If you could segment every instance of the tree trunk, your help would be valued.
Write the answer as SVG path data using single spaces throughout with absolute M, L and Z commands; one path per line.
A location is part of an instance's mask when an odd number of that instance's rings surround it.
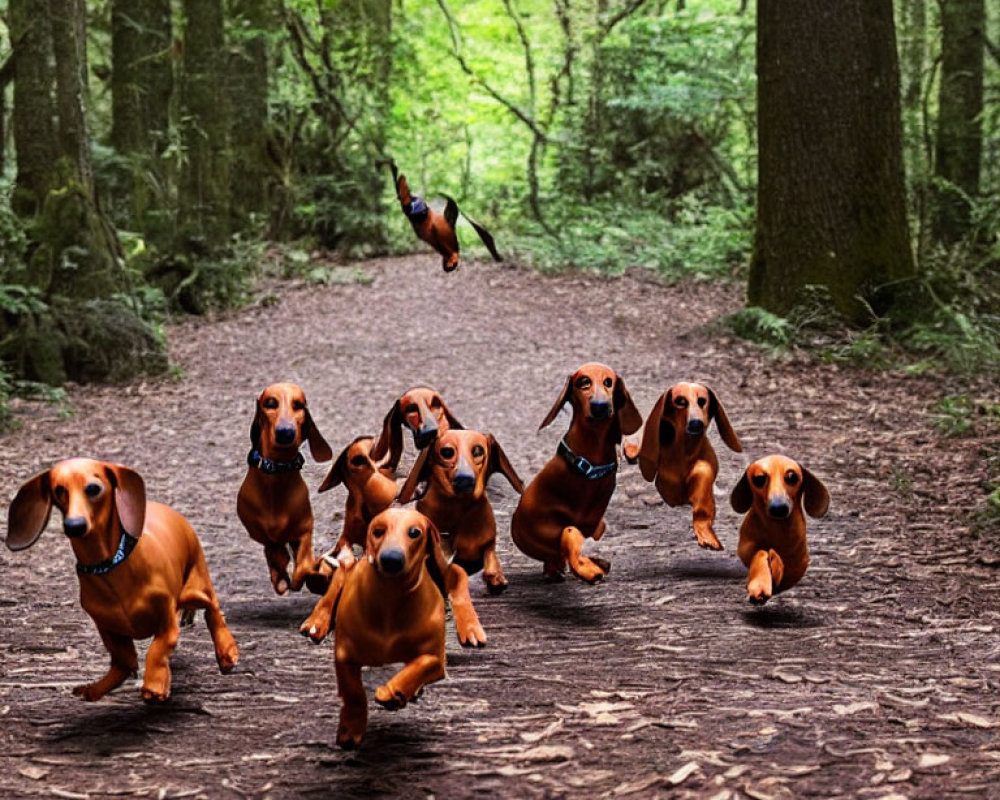
M 979 194 L 982 135 L 985 12 L 984 0 L 947 0 L 941 3 L 942 51 L 939 104 L 935 152 L 935 171 L 939 185 L 936 199 L 933 229 L 936 240 L 947 243 L 957 242 L 969 232 L 971 221 L 971 204 Z
M 835 4 L 815 0 L 774 0 L 757 4 L 758 33 L 759 180 L 756 238 L 748 285 L 748 301 L 782 315 L 803 301 L 807 286 L 825 287 L 836 311 L 858 322 L 869 321 L 868 304 L 877 314 L 886 311 L 892 299 L 888 284 L 914 274 L 905 203 L 898 73 L 891 0 L 843 0 Z

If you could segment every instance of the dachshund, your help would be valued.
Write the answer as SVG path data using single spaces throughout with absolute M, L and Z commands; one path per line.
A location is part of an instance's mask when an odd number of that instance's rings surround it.
M 443 212 L 438 212 L 431 208 L 421 196 L 411 193 L 405 175 L 399 174 L 396 166 L 392 158 L 379 162 L 379 166 L 388 165 L 391 171 L 395 188 L 403 213 L 410 222 L 417 237 L 429 245 L 442 256 L 442 266 L 445 272 L 451 272 L 459 266 L 459 245 L 455 230 L 459 211 L 457 204 L 453 198 L 443 195 L 446 202 Z M 496 248 L 495 241 L 487 229 L 463 212 L 461 212 L 476 232 L 495 261 L 499 262 L 503 260 Z
M 96 701 L 136 674 L 138 663 L 134 640 L 153 637 L 147 653 L 141 695 L 146 702 L 163 702 L 169 697 L 171 681 L 169 660 L 179 640 L 178 610 L 190 621 L 196 609 L 204 609 L 220 672 L 229 673 L 239 661 L 238 646 L 224 619 L 199 541 L 187 520 L 171 507 L 147 500 L 142 476 L 125 466 L 76 457 L 58 463 L 21 486 L 9 508 L 6 544 L 14 552 L 32 546 L 48 524 L 53 504 L 63 513 L 63 530 L 76 557 L 82 609 L 92 618 L 111 657 L 110 670 L 96 682 L 75 687 L 73 693 L 88 701 Z
M 689 505 L 693 506 L 693 527 L 698 544 L 705 549 L 722 550 L 723 546 L 714 532 L 715 506 L 713 487 L 718 471 L 717 456 L 707 436 L 708 425 L 714 420 L 723 441 L 733 451 L 742 453 L 742 446 L 729 421 L 723 406 L 712 389 L 702 384 L 682 382 L 669 387 L 656 402 L 646 420 L 638 456 L 642 477 L 653 482 L 662 498 L 670 506 Z
M 331 449 L 312 420 L 303 390 L 293 383 L 276 383 L 265 388 L 258 398 L 250 435 L 252 446 L 247 458 L 248 470 L 238 494 L 237 511 L 239 518 L 253 540 L 263 545 L 273 587 L 279 595 L 299 590 L 308 576 L 315 572 L 315 559 L 312 542 L 313 518 L 308 489 L 300 474 L 304 460 L 298 449 L 308 439 L 311 456 L 320 463 L 332 459 Z M 290 550 L 295 562 L 293 574 L 289 577 Z
M 444 538 L 446 550 L 451 550 L 452 562 L 471 574 L 483 569 L 483 578 L 490 594 L 498 594 L 508 586 L 496 553 L 496 524 L 492 508 L 485 491 L 488 478 L 499 471 L 520 495 L 524 489 L 523 483 L 511 465 L 505 453 L 493 435 L 469 430 L 448 430 L 422 452 L 400 492 L 398 499 L 399 503 L 407 503 L 413 498 L 419 482 L 428 481 L 427 489 L 415 507 L 432 520 Z
M 747 588 L 749 602 L 762 605 L 774 594 L 789 589 L 801 579 L 809 563 L 804 512 L 815 519 L 826 515 L 831 497 L 823 483 L 811 472 L 793 460 L 781 455 L 771 455 L 752 462 L 731 493 L 730 502 L 735 512 L 746 513 L 739 531 L 738 556 L 748 568 Z
M 634 433 L 643 421 L 622 380 L 611 368 L 599 363 L 587 363 L 569 376 L 558 399 L 541 424 L 539 430 L 550 424 L 566 402 L 572 403 L 573 415 L 569 430 L 560 442 L 556 454 L 533 479 L 522 495 L 513 515 L 511 525 L 512 538 L 520 550 L 530 557 L 543 562 L 545 576 L 551 580 L 560 580 L 566 565 L 578 577 L 590 583 L 602 580 L 611 567 L 607 560 L 583 556 L 581 550 L 585 538 L 600 539 L 605 530 L 604 514 L 615 488 L 618 463 L 618 447 L 623 435 Z
M 380 461 L 390 454 L 385 465 L 393 471 L 397 469 L 403 451 L 403 439 L 402 428 L 404 424 L 411 430 L 416 448 L 422 451 L 439 434 L 451 429 L 463 429 L 462 425 L 451 412 L 435 389 L 424 386 L 418 386 L 410 389 L 398 398 L 384 418 L 381 435 L 371 450 L 372 460 Z

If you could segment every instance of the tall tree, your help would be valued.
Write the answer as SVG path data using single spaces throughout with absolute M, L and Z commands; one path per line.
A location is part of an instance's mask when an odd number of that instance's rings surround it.
M 836 310 L 859 322 L 866 320 L 868 304 L 881 313 L 891 303 L 890 283 L 914 274 L 905 203 L 898 73 L 892 0 L 842 0 L 834 4 L 817 0 L 773 0 L 757 4 L 758 42 L 759 173 L 756 235 L 748 288 L 749 302 L 785 315 L 804 299 L 804 290 L 811 285 L 825 287 Z
M 948 0 L 941 3 L 941 74 L 939 86 L 939 105 L 935 149 L 935 171 L 939 187 L 936 198 L 933 229 L 936 240 L 953 243 L 968 233 L 971 221 L 971 203 L 979 194 L 982 145 L 985 13 L 984 0 Z

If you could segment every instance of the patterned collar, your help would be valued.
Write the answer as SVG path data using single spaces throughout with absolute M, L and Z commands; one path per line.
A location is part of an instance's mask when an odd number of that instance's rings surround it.
M 247 459 L 248 465 L 252 468 L 257 468 L 266 474 L 270 475 L 296 471 L 300 471 L 304 464 L 304 458 L 301 453 L 296 453 L 295 459 L 291 461 L 280 461 L 268 459 L 264 457 L 255 449 L 251 449 L 248 454 Z
M 616 472 L 618 465 L 617 460 L 603 465 L 594 465 L 586 458 L 578 455 L 571 450 L 563 437 L 558 445 L 557 454 L 564 458 L 572 470 L 588 480 L 598 480 Z
M 76 569 L 79 574 L 96 575 L 105 575 L 126 560 L 137 544 L 138 539 L 122 529 L 120 541 L 116 552 L 113 557 L 94 564 L 84 564 L 77 562 Z

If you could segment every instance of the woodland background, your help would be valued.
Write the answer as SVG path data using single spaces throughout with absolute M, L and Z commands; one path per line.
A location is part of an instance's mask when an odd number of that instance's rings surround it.
M 259 276 L 298 277 L 318 284 L 362 280 L 357 271 L 329 262 L 405 252 L 416 246 L 380 160 L 391 155 L 419 192 L 449 194 L 493 231 L 510 262 L 543 270 L 650 271 L 660 279 L 745 283 L 748 306 L 725 321 L 734 332 L 777 353 L 804 350 L 869 371 L 941 372 L 950 388 L 931 398 L 943 436 L 981 435 L 984 456 L 1000 472 L 996 435 L 1000 405 L 974 388 L 1000 372 L 1000 0 L 788 0 L 757 5 L 746 0 L 111 0 L 4 0 L 0 49 L 0 420 L 11 425 L 10 397 L 40 394 L 58 401 L 65 382 L 117 381 L 169 371 L 161 327 L 171 315 L 209 313 L 246 303 Z M 983 488 L 988 522 L 1000 501 L 995 482 Z

